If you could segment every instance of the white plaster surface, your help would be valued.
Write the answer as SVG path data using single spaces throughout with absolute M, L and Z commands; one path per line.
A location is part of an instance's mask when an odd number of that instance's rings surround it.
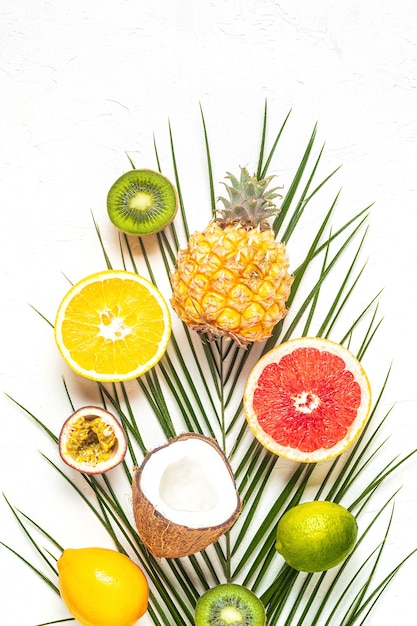
M 386 431 L 392 456 L 404 454 L 417 446 L 416 335 L 417 82 L 417 6 L 413 0 L 324 1 L 274 0 L 111 0 L 2 0 L 0 7 L 0 245 L 1 309 L 0 387 L 57 430 L 68 407 L 60 379 L 67 372 L 56 352 L 50 328 L 30 309 L 30 303 L 51 320 L 67 285 L 62 273 L 74 280 L 104 267 L 91 216 L 92 210 L 108 246 L 117 245 L 106 217 L 105 200 L 110 183 L 127 167 L 126 151 L 139 166 L 153 164 L 153 132 L 159 142 L 161 161 L 169 163 L 168 118 L 172 124 L 187 204 L 201 205 L 207 196 L 199 105 L 203 107 L 211 138 L 215 180 L 221 180 L 226 171 L 247 163 L 254 166 L 265 97 L 276 129 L 291 108 L 289 159 L 280 165 L 283 177 L 295 165 L 316 120 L 320 143 L 326 143 L 324 163 L 329 171 L 343 163 L 337 182 L 343 189 L 343 207 L 347 214 L 374 202 L 366 251 L 369 258 L 366 289 L 384 288 L 379 309 L 384 318 L 375 351 L 366 368 L 377 378 L 394 362 L 385 403 L 397 402 Z M 40 429 L 2 394 L 0 400 L 2 451 L 0 458 L 0 487 L 11 503 L 35 518 L 65 545 L 108 544 L 108 539 L 92 515 L 42 458 L 39 450 L 57 458 Z M 59 599 L 25 565 L 0 546 L 0 625 L 5 626 L 33 626 L 67 616 Z M 416 521 L 417 511 L 416 460 L 410 462 L 385 486 L 387 497 L 401 484 L 388 543 L 382 574 L 417 546 Z M 416 558 L 403 567 L 365 623 L 369 626 L 414 626 Z M 2 500 L 0 504 L 0 539 L 30 559 L 31 548 Z M 88 398 L 89 387 L 69 378 L 81 397 Z M 194 227 L 204 227 L 197 214 L 192 219 Z

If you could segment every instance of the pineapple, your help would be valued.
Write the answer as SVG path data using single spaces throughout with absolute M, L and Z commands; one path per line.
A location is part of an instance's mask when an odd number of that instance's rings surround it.
M 279 195 L 276 188 L 267 190 L 273 176 L 258 180 L 256 176 L 250 176 L 246 168 L 241 168 L 240 180 L 231 174 L 226 174 L 232 185 L 224 183 L 228 196 L 218 198 L 224 205 L 203 232 L 195 232 L 189 239 L 187 248 L 180 250 L 177 261 L 177 267 L 171 278 L 173 292 L 171 303 L 178 316 L 192 329 L 212 339 L 223 336 L 233 339 L 239 346 L 245 346 L 249 343 L 262 341 L 268 338 L 277 322 L 283 318 L 287 311 L 285 304 L 289 296 L 291 283 L 293 279 L 288 270 L 289 264 L 284 243 L 276 241 L 267 219 L 277 214 L 278 210 L 273 200 Z

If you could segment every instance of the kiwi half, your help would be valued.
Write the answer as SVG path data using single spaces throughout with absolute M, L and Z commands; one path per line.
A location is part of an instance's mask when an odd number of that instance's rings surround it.
M 201 596 L 197 602 L 195 610 L 195 626 L 265 626 L 266 622 L 266 615 L 264 606 L 260 599 L 250 590 L 241 585 L 230 583 L 226 583 L 217 586 L 207 591 Z
M 109 190 L 107 198 L 107 208 L 110 219 L 115 226 L 123 232 L 140 236 L 147 235 L 160 231 L 174 219 L 178 206 L 178 199 L 176 190 L 170 181 L 160 173 L 149 169 L 135 169 L 125 173 L 116 180 Z

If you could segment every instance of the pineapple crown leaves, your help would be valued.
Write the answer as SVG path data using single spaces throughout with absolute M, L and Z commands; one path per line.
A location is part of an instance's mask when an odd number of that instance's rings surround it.
M 223 182 L 229 198 L 221 196 L 217 199 L 223 203 L 223 208 L 218 210 L 217 222 L 221 224 L 239 223 L 244 226 L 250 228 L 255 228 L 259 226 L 262 229 L 270 228 L 267 222 L 269 217 L 276 216 L 279 210 L 274 202 L 275 198 L 283 196 L 277 191 L 283 187 L 277 187 L 267 190 L 268 185 L 275 176 L 272 175 L 259 180 L 255 173 L 252 177 L 246 167 L 241 167 L 240 179 L 228 172 L 226 177 L 231 181 L 231 185 Z

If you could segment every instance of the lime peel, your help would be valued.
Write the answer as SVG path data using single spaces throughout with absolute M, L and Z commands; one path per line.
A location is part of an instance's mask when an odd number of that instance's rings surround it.
M 308 572 L 319 572 L 328 570 L 336 566 L 346 559 L 352 552 L 356 544 L 358 529 L 356 519 L 346 508 L 339 504 L 327 501 L 313 501 L 300 504 L 286 511 L 278 522 L 275 545 L 277 552 L 281 554 L 287 563 L 296 570 Z

